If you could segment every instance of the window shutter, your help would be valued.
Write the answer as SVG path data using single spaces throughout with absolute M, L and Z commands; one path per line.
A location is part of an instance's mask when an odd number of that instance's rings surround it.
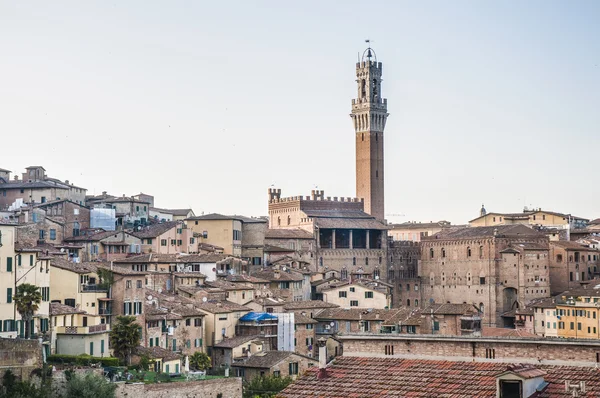
M 6 271 L 8 272 L 12 272 L 13 257 L 8 257 L 7 260 Z

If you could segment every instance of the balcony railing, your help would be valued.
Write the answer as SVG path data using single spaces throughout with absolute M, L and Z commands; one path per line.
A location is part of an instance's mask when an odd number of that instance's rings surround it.
M 112 313 L 112 309 L 110 308 L 99 308 L 98 313 L 100 315 L 111 315 Z
M 337 332 L 338 331 L 337 328 L 333 327 L 328 328 L 324 327 L 317 327 L 316 329 L 316 333 L 319 334 L 333 334 Z
M 107 324 L 98 324 L 100 325 L 86 326 L 88 327 L 80 326 L 64 326 L 56 327 L 56 333 L 58 334 L 81 335 L 104 332 L 110 330 Z
M 81 287 L 81 292 L 105 292 L 108 290 L 106 286 L 102 285 L 93 284 L 82 284 Z

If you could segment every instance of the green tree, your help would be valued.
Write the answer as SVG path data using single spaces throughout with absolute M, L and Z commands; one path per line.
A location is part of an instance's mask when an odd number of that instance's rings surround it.
M 2 383 L 0 386 L 0 398 L 45 398 L 49 397 L 48 391 L 39 388 L 29 382 L 25 382 L 18 380 L 11 370 L 7 370 L 2 377 Z
M 131 363 L 131 356 L 133 351 L 140 343 L 140 334 L 139 330 L 140 326 L 136 322 L 136 318 L 133 316 L 118 316 L 116 322 L 112 325 L 112 329 L 110 333 L 110 342 L 115 356 L 130 365 Z
M 111 398 L 115 397 L 115 393 L 116 385 L 110 382 L 100 375 L 89 372 L 84 375 L 74 375 L 67 381 L 66 392 L 66 398 Z
M 211 359 L 206 353 L 202 352 L 196 352 L 189 357 L 190 367 L 195 370 L 204 370 L 208 369 L 211 365 Z
M 243 398 L 273 398 L 293 381 L 291 377 L 283 377 L 271 375 L 261 377 L 256 377 L 244 385 L 243 390 Z
M 99 280 L 99 286 L 106 289 L 107 290 L 110 288 L 114 281 L 114 276 L 113 272 L 107 269 L 103 268 L 98 268 L 97 273 Z
M 30 330 L 31 322 L 35 313 L 39 308 L 42 298 L 39 287 L 26 283 L 17 286 L 16 293 L 13 298 L 16 308 L 20 315 L 22 320 L 25 325 L 25 338 L 30 338 L 32 331 Z

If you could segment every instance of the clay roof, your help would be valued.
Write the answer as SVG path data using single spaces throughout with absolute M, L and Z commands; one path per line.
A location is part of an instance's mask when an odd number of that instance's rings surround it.
M 155 238 L 174 228 L 178 227 L 178 225 L 182 225 L 182 222 L 173 221 L 169 222 L 160 223 L 144 226 L 140 231 L 132 232 L 132 235 L 142 239 L 147 238 Z
M 295 252 L 295 250 L 293 249 L 288 248 L 274 245 L 266 244 L 265 244 L 263 248 L 263 251 L 266 252 Z
M 295 228 L 291 229 L 268 229 L 265 234 L 265 239 L 314 239 L 313 234 L 303 229 L 299 228 Z
M 70 271 L 81 274 L 85 274 L 95 272 L 97 273 L 98 265 L 110 266 L 110 263 L 88 262 L 76 263 L 70 262 L 62 258 L 54 257 L 51 261 L 51 265 L 54 267 Z
M 425 223 L 417 222 L 407 222 L 399 224 L 389 224 L 393 230 L 402 229 L 412 229 L 435 228 L 446 228 L 451 225 L 449 221 L 441 220 L 443 221 Z
M 241 362 L 236 362 L 231 365 L 232 367 L 257 368 L 267 369 L 272 367 L 292 355 L 298 355 L 294 353 L 289 351 L 265 351 L 253 355 L 245 361 Z
M 318 367 L 309 368 L 306 373 L 276 396 L 280 398 L 310 398 L 318 397 L 337 398 L 360 397 L 413 397 L 418 398 L 441 397 L 463 397 L 496 398 L 496 377 L 508 371 L 522 372 L 526 378 L 545 372 L 543 379 L 550 384 L 534 396 L 538 398 L 571 397 L 571 393 L 565 392 L 565 380 L 585 381 L 587 392 L 578 396 L 586 398 L 597 397 L 600 393 L 600 370 L 591 367 L 557 366 L 544 365 L 536 366 L 537 370 L 525 366 L 516 368 L 505 363 L 493 362 L 470 362 L 412 359 L 360 357 L 343 356 L 337 358 L 326 370 L 327 377 L 317 379 Z
M 388 321 L 388 320 L 398 316 L 401 311 L 404 316 L 411 313 L 406 308 L 400 309 L 378 309 L 356 308 L 327 308 L 313 315 L 313 318 L 320 320 L 355 320 Z M 386 322 L 387 325 L 390 322 Z
M 522 330 L 513 329 L 496 327 L 482 327 L 482 337 L 509 337 L 523 338 L 525 337 L 536 338 L 540 337 L 535 334 Z
M 245 290 L 253 290 L 254 288 L 252 285 L 243 283 L 237 283 L 229 282 L 225 280 L 217 280 L 210 282 L 208 281 L 204 284 L 209 287 L 218 288 L 226 291 Z
M 239 336 L 228 338 L 226 338 L 213 346 L 216 348 L 234 348 L 254 340 L 259 340 L 264 339 L 264 336 L 256 335 L 249 335 L 244 336 Z
M 288 302 L 284 304 L 283 308 L 288 311 L 296 310 L 309 309 L 316 309 L 335 308 L 339 308 L 339 305 L 334 304 L 325 302 L 321 300 L 305 300 L 303 301 L 296 301 Z
M 282 282 L 289 281 L 302 281 L 304 278 L 300 273 L 291 271 L 290 270 L 284 271 L 278 271 L 271 269 L 264 269 L 260 271 L 253 272 L 253 276 L 273 282 L 282 281 Z
M 556 308 L 556 304 L 553 298 L 545 298 L 541 299 L 535 299 L 531 301 L 528 305 L 532 308 Z
M 321 228 L 326 228 L 331 229 L 335 228 L 356 229 L 363 229 L 386 230 L 390 228 L 374 218 L 352 217 L 354 218 L 336 217 L 323 217 L 315 219 L 315 225 Z
M 243 312 L 249 312 L 252 310 L 250 308 L 225 300 L 209 300 L 205 302 L 197 302 L 197 308 L 204 311 L 211 313 L 220 313 Z
M 499 237 L 530 237 L 534 238 L 541 237 L 546 236 L 527 226 L 519 224 L 515 224 L 511 225 L 503 225 L 479 227 L 449 228 L 443 230 L 429 237 L 422 238 L 426 241 L 433 240 L 446 240 L 469 239 L 476 238 L 491 237 L 495 235 Z
M 163 361 L 168 361 L 181 359 L 180 355 L 170 350 L 155 346 L 153 347 L 148 347 L 138 346 L 135 350 L 135 354 L 141 356 L 145 354 L 151 359 L 163 359 Z
M 309 317 L 301 314 L 300 313 L 296 313 L 295 315 L 294 313 L 294 323 L 297 324 L 314 324 L 318 323 L 317 321 L 312 318 Z
M 563 248 L 569 251 L 569 250 L 576 251 L 576 250 L 581 251 L 590 251 L 597 252 L 600 250 L 596 249 L 595 249 L 574 241 L 564 241 L 560 240 L 562 241 L 552 241 L 551 240 L 550 245 L 558 246 Z
M 127 234 L 133 236 L 133 235 L 128 232 L 124 231 L 105 231 L 101 229 L 96 230 L 90 230 L 91 234 L 82 235 L 74 237 L 65 238 L 64 241 L 68 242 L 81 241 L 99 241 L 112 236 L 117 235 L 121 233 Z
M 445 303 L 443 304 L 431 304 L 423 310 L 423 314 L 430 314 L 433 310 L 433 314 L 446 315 L 461 315 L 478 314 L 478 309 L 471 304 L 459 304 Z
M 243 275 L 227 275 L 226 280 L 233 283 L 238 283 L 242 282 L 249 283 L 268 283 L 269 281 L 265 279 L 259 278 L 253 276 Z
M 117 266 L 114 266 L 111 268 L 110 264 L 106 263 L 98 263 L 97 267 L 106 269 L 118 275 L 145 275 L 149 274 L 149 272 L 143 271 L 135 271 L 128 268 L 121 267 Z
M 193 220 L 191 221 L 200 220 L 237 220 L 246 223 L 265 223 L 268 221 L 263 218 L 255 218 L 237 215 L 224 215 L 216 213 L 209 214 L 198 216 L 188 218 L 185 220 Z
M 152 207 L 150 207 L 150 211 L 151 210 L 162 213 L 169 214 L 176 216 L 186 216 L 191 212 L 193 212 L 192 209 L 167 209 Z
M 66 305 L 58 303 L 52 302 L 50 304 L 50 315 L 60 315 L 77 314 L 81 314 L 86 313 L 86 311 Z

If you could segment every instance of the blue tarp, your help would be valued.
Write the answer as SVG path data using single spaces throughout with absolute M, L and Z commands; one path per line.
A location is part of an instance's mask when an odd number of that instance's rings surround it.
M 252 321 L 256 322 L 266 320 L 278 320 L 277 316 L 268 313 L 260 312 L 250 312 L 240 318 L 240 321 L 245 322 L 252 322 Z

